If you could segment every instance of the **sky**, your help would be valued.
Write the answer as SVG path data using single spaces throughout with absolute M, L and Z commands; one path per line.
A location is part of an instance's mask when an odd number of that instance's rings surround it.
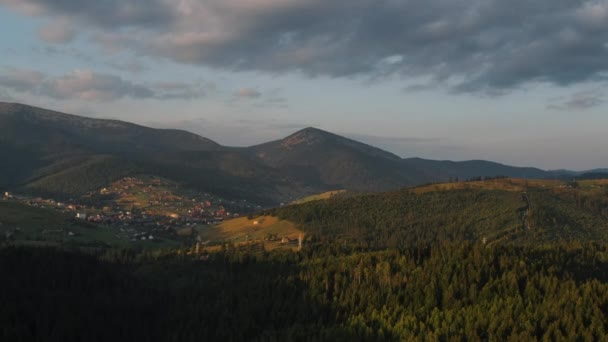
M 311 125 L 389 150 L 401 156 L 448 160 L 486 159 L 519 166 L 581 170 L 608 166 L 608 0 L 172 0 L 0 0 L 0 101 L 18 102 L 90 117 L 118 119 L 154 127 L 186 129 L 229 146 L 247 146 L 281 138 Z

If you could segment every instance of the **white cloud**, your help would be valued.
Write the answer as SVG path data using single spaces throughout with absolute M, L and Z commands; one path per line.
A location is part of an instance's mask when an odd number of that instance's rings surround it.
M 36 71 L 24 69 L 10 68 L 6 68 L 4 72 L 0 73 L 0 87 L 11 89 L 20 92 L 26 91 L 38 87 L 42 83 L 46 76 L 43 73 Z
M 75 31 L 71 28 L 69 23 L 65 20 L 56 20 L 44 26 L 39 29 L 38 33 L 41 39 L 49 43 L 60 44 L 65 44 L 70 42 L 74 39 L 76 35 Z
M 111 75 L 98 74 L 88 70 L 76 70 L 61 77 L 50 80 L 46 83 L 43 92 L 49 96 L 62 99 L 71 98 L 93 101 L 112 100 L 124 97 L 146 98 L 154 95 L 152 91 L 144 86 L 125 81 L 119 77 Z
M 241 88 L 235 93 L 236 97 L 246 99 L 254 99 L 259 98 L 263 95 L 262 94 L 261 92 L 253 88 Z

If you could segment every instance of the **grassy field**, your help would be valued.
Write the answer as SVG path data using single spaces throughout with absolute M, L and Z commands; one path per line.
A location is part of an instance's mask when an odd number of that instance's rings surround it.
M 33 241 L 62 244 L 71 241 L 77 243 L 95 243 L 115 245 L 120 244 L 121 240 L 114 235 L 110 229 L 75 220 L 66 214 L 60 213 L 51 209 L 45 209 L 33 207 L 13 202 L 0 201 L 0 232 L 5 238 L 10 236 L 11 239 L 18 241 Z
M 293 248 L 294 243 L 303 232 L 295 227 L 293 223 L 285 220 L 281 220 L 276 217 L 268 216 L 263 216 L 252 219 L 244 217 L 230 220 L 218 225 L 212 226 L 205 226 L 198 229 L 199 235 L 203 242 L 207 242 L 211 245 L 226 242 L 231 242 L 237 244 L 244 244 L 254 242 L 264 242 L 265 248 L 269 250 L 279 248 Z M 282 238 L 287 238 L 293 243 L 281 243 Z M 298 243 L 295 243 L 296 248 Z
M 309 196 L 295 201 L 290 204 L 301 204 L 313 201 L 321 200 L 325 200 L 337 195 L 342 194 L 346 192 L 346 190 L 333 190 L 335 191 L 330 191 L 314 195 Z
M 430 192 L 455 190 L 472 189 L 499 190 L 521 192 L 526 191 L 526 189 L 530 187 L 553 188 L 558 188 L 566 185 L 564 182 L 551 180 L 537 180 L 515 179 L 494 179 L 494 180 L 463 182 L 456 182 L 436 184 L 429 185 L 413 188 L 414 192 L 418 194 L 422 194 Z
M 599 187 L 608 186 L 608 179 L 600 179 L 596 180 L 585 180 L 577 181 L 578 184 L 582 187 Z
M 139 241 L 132 243 L 115 228 L 93 224 L 74 219 L 71 215 L 61 213 L 54 210 L 34 207 L 10 201 L 0 201 L 0 239 L 7 239 L 22 244 L 55 245 L 69 244 L 80 245 L 94 245 L 119 247 L 136 246 L 144 248 L 157 248 L 173 245 L 171 241 L 159 241 L 155 242 Z

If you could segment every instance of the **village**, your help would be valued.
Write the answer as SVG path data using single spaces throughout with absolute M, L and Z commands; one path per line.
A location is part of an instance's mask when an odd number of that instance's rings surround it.
M 162 239 L 177 240 L 193 237 L 205 226 L 219 224 L 225 220 L 237 217 L 260 209 L 262 207 L 246 201 L 229 201 L 208 193 L 200 192 L 183 188 L 179 184 L 153 176 L 141 176 L 137 177 L 126 177 L 96 191 L 92 191 L 80 198 L 63 201 L 52 199 L 19 195 L 4 192 L 3 200 L 15 201 L 34 207 L 52 209 L 66 214 L 78 220 L 115 229 L 116 236 L 131 242 Z

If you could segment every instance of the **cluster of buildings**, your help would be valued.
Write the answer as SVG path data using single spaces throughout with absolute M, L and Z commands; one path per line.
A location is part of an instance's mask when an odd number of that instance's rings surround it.
M 127 177 L 97 191 L 91 192 L 82 198 L 69 200 L 65 202 L 56 201 L 52 199 L 34 198 L 15 196 L 8 192 L 4 193 L 4 199 L 15 200 L 35 207 L 50 208 L 66 213 L 76 219 L 117 229 L 116 234 L 131 241 L 166 239 L 178 239 L 178 230 L 203 225 L 218 224 L 228 219 L 240 216 L 239 212 L 249 212 L 261 208 L 245 201 L 237 202 L 224 200 L 207 193 L 200 193 L 181 188 L 175 183 L 150 176 Z

